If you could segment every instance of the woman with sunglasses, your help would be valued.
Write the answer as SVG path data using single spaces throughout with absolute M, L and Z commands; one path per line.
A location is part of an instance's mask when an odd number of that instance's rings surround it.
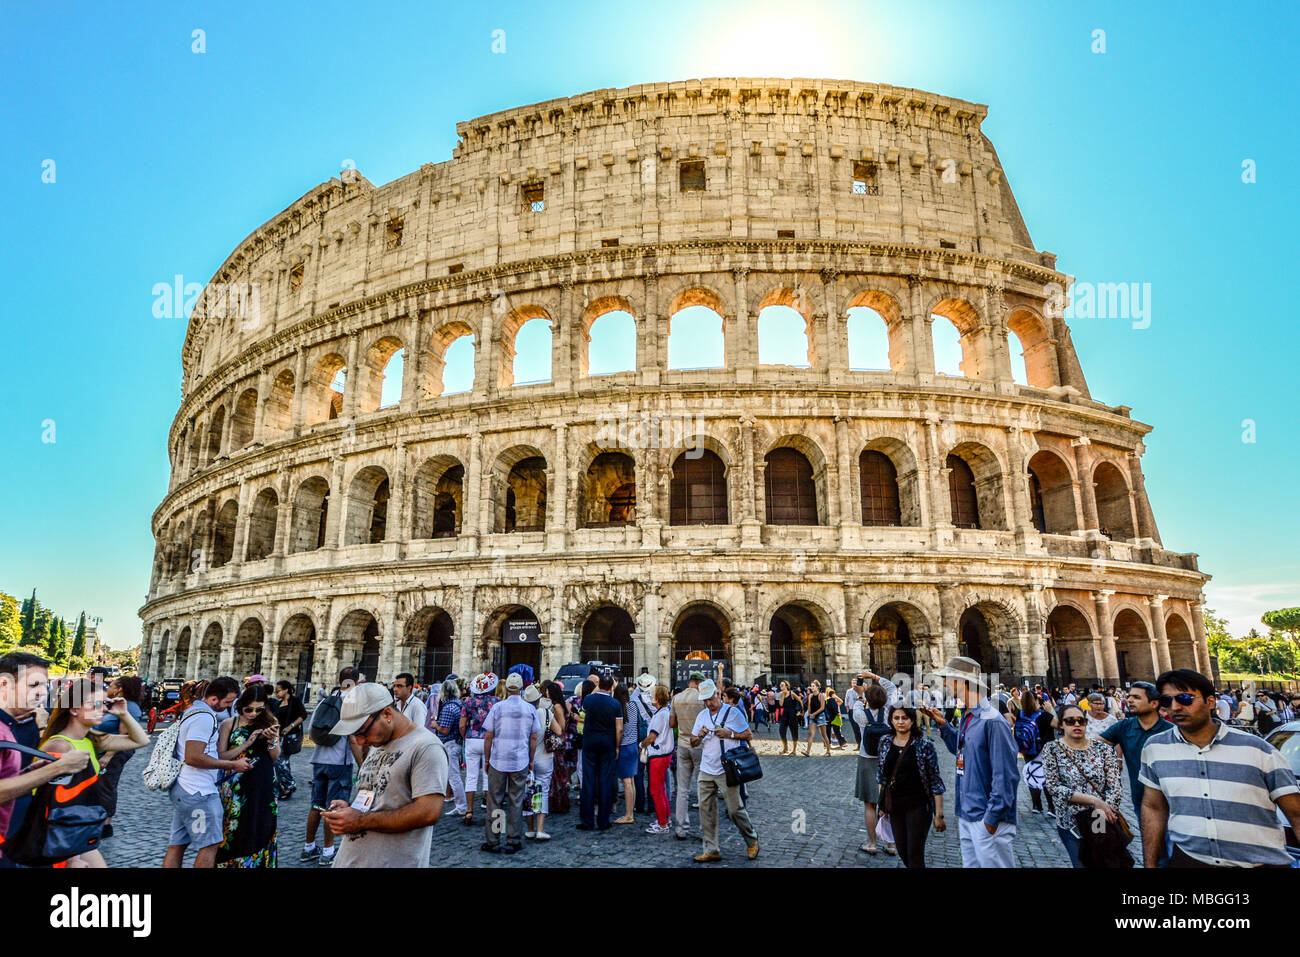
M 226 719 L 221 725 L 218 752 L 223 761 L 244 757 L 253 763 L 249 771 L 232 775 L 220 782 L 220 791 L 224 812 L 224 839 L 217 852 L 216 866 L 231 868 L 275 868 L 277 855 L 277 806 L 274 769 L 274 764 L 281 756 L 279 724 L 268 709 L 273 690 L 264 683 L 249 685 L 236 702 L 234 717 Z
M 1049 794 L 1057 819 L 1058 834 L 1073 867 L 1081 867 L 1079 852 L 1082 828 L 1092 828 L 1096 813 L 1104 815 L 1107 827 L 1116 824 L 1122 799 L 1121 771 L 1120 762 L 1113 746 L 1101 740 L 1089 740 L 1087 736 L 1088 716 L 1076 703 L 1061 708 L 1057 719 L 1064 732 L 1063 738 L 1046 744 L 1041 755 L 1046 790 Z

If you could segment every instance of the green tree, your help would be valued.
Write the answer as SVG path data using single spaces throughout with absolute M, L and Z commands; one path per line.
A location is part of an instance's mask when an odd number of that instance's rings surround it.
M 1231 647 L 1234 641 L 1228 630 L 1227 620 L 1217 616 L 1213 609 L 1203 608 L 1203 620 L 1209 653 L 1219 658 L 1220 668 L 1224 670 L 1237 670 L 1228 664 L 1227 658 L 1231 653 Z
M 75 657 L 84 657 L 86 653 L 86 618 L 84 610 L 80 616 L 71 650 L 71 655 Z
M 39 616 L 39 604 L 36 598 L 36 589 L 33 589 L 32 596 L 24 604 L 20 644 L 24 645 L 43 644 L 43 640 L 37 635 L 37 620 Z
M 1300 607 L 1291 607 L 1265 612 L 1261 620 L 1271 631 L 1280 633 L 1294 643 L 1300 644 Z
M 66 629 L 61 620 L 56 615 L 48 625 L 48 633 L 46 647 L 46 657 L 57 664 L 63 665 L 67 663 L 68 654 Z
M 22 627 L 20 607 L 18 600 L 9 594 L 0 593 L 0 652 L 4 652 L 17 645 L 21 641 L 22 633 Z

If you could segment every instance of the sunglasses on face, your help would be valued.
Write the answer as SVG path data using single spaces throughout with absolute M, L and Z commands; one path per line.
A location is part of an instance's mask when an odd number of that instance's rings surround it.
M 241 710 L 244 715 L 256 715 L 261 714 L 265 711 L 265 707 L 246 707 Z
M 351 735 L 354 737 L 364 737 L 367 735 L 370 728 L 377 719 L 381 712 L 377 712 L 360 728 Z
M 1078 726 L 1079 725 L 1086 725 L 1087 719 L 1083 717 L 1070 717 L 1061 719 L 1061 723 L 1064 725 Z
M 1168 709 L 1175 701 L 1184 707 L 1192 705 L 1197 699 L 1195 695 L 1188 693 L 1179 693 L 1172 695 L 1163 695 L 1158 699 L 1160 707 Z

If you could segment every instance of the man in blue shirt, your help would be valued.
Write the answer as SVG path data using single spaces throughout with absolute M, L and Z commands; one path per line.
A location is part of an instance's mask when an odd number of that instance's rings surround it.
M 955 812 L 959 827 L 963 867 L 1015 867 L 1013 847 L 1017 829 L 1016 805 L 1019 776 L 1017 762 L 1018 752 L 1011 726 L 988 700 L 988 678 L 974 659 L 959 656 L 949 660 L 945 668 L 935 673 L 935 677 L 942 679 L 946 693 L 954 697 L 963 708 L 960 726 L 954 727 L 938 709 L 925 709 L 939 727 L 945 744 L 956 757 Z
M 1130 716 L 1110 726 L 1099 735 L 1101 739 L 1117 746 L 1129 776 L 1133 806 L 1139 813 L 1139 830 L 1144 787 L 1139 778 L 1142 750 L 1148 738 L 1174 727 L 1172 723 L 1159 716 L 1159 694 L 1154 684 L 1141 681 L 1132 683 L 1126 697 Z M 1166 853 L 1161 853 L 1162 866 Z
M 612 675 L 606 672 L 599 675 L 598 689 L 582 699 L 582 707 L 585 714 L 582 749 L 582 780 L 580 800 L 580 822 L 576 829 L 585 831 L 596 830 L 605 831 L 611 827 L 610 817 L 615 796 L 616 780 L 616 761 L 623 730 L 623 710 L 612 695 L 613 681 Z

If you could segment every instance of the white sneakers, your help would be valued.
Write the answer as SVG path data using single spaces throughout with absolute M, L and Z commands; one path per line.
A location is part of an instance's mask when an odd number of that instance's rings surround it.
M 654 822 L 645 829 L 645 833 L 652 834 L 664 834 L 672 831 L 672 827 L 668 825 L 661 826 L 657 822 Z
M 543 831 L 538 831 L 535 835 L 535 840 L 540 841 L 547 841 L 551 839 L 551 835 Z

